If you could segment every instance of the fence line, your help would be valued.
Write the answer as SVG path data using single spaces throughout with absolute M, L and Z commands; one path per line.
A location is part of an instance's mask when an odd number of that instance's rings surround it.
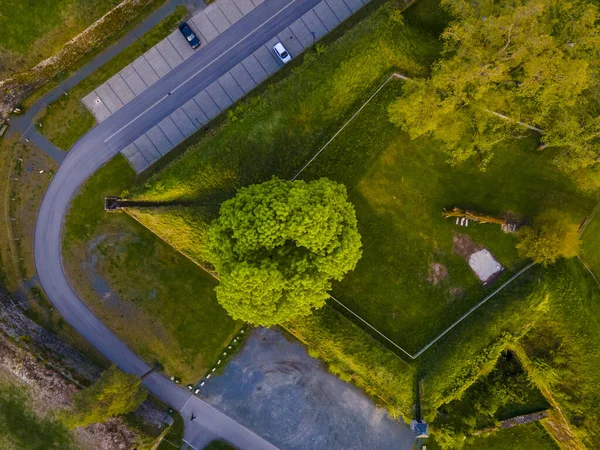
M 369 98 L 352 116 L 330 139 L 302 168 L 292 179 L 293 182 L 318 156 L 345 128 L 380 91 L 391 79 L 396 78 L 400 78 L 405 79 L 406 77 L 396 73 L 391 74 Z
M 344 308 L 353 315 L 377 333 L 386 340 L 412 359 L 416 358 L 386 336 L 357 314 L 335 298 L 331 295 L 328 296 L 332 299 L 338 304 Z
M 446 334 L 467 317 L 499 292 L 510 284 L 521 275 L 527 271 L 536 264 L 532 262 L 514 275 L 508 280 L 504 283 L 496 290 L 486 297 L 464 314 L 449 327 L 418 352 L 415 356 L 416 358 L 429 348 L 442 337 Z

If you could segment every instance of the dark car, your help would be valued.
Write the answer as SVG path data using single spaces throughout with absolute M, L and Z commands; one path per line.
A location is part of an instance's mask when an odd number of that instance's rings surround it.
M 193 31 L 189 25 L 185 22 L 184 22 L 179 25 L 179 29 L 190 45 L 193 49 L 195 49 L 199 47 L 201 43 L 200 40 Z

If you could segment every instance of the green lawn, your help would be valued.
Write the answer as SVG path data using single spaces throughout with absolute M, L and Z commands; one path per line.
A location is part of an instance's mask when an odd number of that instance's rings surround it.
M 23 70 L 58 51 L 65 43 L 119 3 L 119 0 L 86 0 L 82 1 L 66 0 L 41 1 L 37 0 L 3 0 L 0 17 L 0 79 L 11 73 Z
M 348 186 L 350 199 L 356 207 L 359 229 L 363 237 L 363 256 L 356 269 L 334 288 L 334 296 L 413 354 L 500 283 L 485 288 L 470 269 L 465 259 L 453 250 L 453 239 L 460 234 L 469 234 L 474 242 L 489 249 L 507 269 L 504 278 L 524 264 L 516 258 L 516 236 L 502 232 L 499 226 L 472 224 L 468 227 L 457 227 L 453 219 L 443 219 L 441 212 L 456 206 L 497 215 L 507 212 L 529 219 L 550 206 L 568 211 L 575 221 L 579 221 L 594 208 L 595 198 L 579 192 L 569 179 L 559 173 L 544 154 L 535 153 L 535 137 L 523 139 L 496 150 L 496 156 L 485 172 L 480 171 L 474 161 L 455 167 L 448 166 L 445 155 L 437 151 L 435 142 L 421 139 L 413 141 L 387 120 L 387 105 L 401 93 L 403 81 L 392 81 L 318 157 L 299 177 L 308 180 L 325 176 Z M 447 271 L 447 278 L 436 281 L 431 278 L 432 264 L 442 264 Z
M 80 138 L 96 124 L 95 119 L 81 101 L 81 99 L 114 75 L 172 32 L 187 12 L 184 6 L 179 6 L 176 10 L 152 29 L 105 64 L 76 85 L 69 91 L 67 96 L 62 96 L 39 113 L 34 122 L 43 124 L 39 131 L 58 147 L 67 150 Z
M 162 363 L 167 374 L 182 377 L 184 383 L 196 381 L 217 360 L 222 349 L 242 325 L 231 320 L 216 300 L 213 290 L 216 283 L 212 277 L 128 216 L 120 213 L 104 213 L 102 200 L 106 195 L 117 194 L 135 183 L 135 175 L 124 158 L 119 155 L 96 173 L 85 185 L 74 201 L 66 221 L 64 243 L 65 265 L 71 281 L 97 315 L 145 361 Z M 103 280 L 115 295 L 104 298 L 94 289 Z M 90 273 L 90 261 L 94 262 L 94 269 Z
M 558 446 L 552 439 L 541 425 L 536 423 L 532 423 L 501 430 L 487 437 L 482 436 L 475 438 L 472 442 L 465 445 L 464 450 L 559 450 Z M 437 448 L 435 446 L 431 446 L 432 450 Z
M 51 417 L 42 418 L 36 414 L 26 387 L 16 383 L 14 378 L 10 375 L 0 374 L 0 427 L 2 431 L 0 435 L 0 448 L 11 449 L 45 450 L 50 448 L 60 450 L 75 449 L 76 447 L 71 433 L 64 425 Z

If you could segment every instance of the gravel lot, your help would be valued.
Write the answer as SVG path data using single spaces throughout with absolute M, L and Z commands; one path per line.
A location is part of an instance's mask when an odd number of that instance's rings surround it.
M 323 364 L 309 356 L 302 345 L 288 341 L 280 332 L 268 329 L 257 329 L 251 335 L 244 349 L 228 365 L 223 375 L 211 377 L 202 389 L 202 396 L 206 401 L 282 449 L 411 449 L 414 442 L 413 435 L 408 426 L 391 420 L 383 409 L 378 407 L 359 390 L 328 373 Z

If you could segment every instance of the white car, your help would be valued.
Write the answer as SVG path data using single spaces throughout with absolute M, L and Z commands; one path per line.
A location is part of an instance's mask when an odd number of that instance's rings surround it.
M 284 64 L 287 63 L 291 61 L 291 57 L 289 53 L 285 48 L 281 42 L 279 42 L 272 48 L 275 53 Z

